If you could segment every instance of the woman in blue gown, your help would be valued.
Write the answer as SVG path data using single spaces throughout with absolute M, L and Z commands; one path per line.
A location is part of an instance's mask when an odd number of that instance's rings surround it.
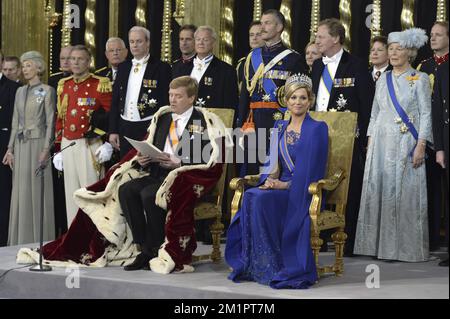
M 284 99 L 291 116 L 290 121 L 277 121 L 271 136 L 270 154 L 260 179 L 259 187 L 249 188 L 244 194 L 242 206 L 233 219 L 227 233 L 225 256 L 227 263 L 233 268 L 229 278 L 234 281 L 254 281 L 275 288 L 308 288 L 316 282 L 317 278 L 316 268 L 310 244 L 310 227 L 309 206 L 312 198 L 308 191 L 309 185 L 323 178 L 325 173 L 328 151 L 328 128 L 326 123 L 313 120 L 307 112 L 314 103 L 311 80 L 306 75 L 294 75 L 286 81 Z

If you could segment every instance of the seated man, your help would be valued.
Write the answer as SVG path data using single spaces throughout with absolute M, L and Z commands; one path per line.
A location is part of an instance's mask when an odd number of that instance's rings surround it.
M 48 244 L 43 247 L 44 258 L 51 264 L 59 266 L 70 260 L 90 266 L 122 265 L 127 271 L 148 268 L 150 263 L 151 270 L 160 273 L 169 273 L 174 270 L 179 271 L 192 271 L 190 264 L 196 246 L 193 211 L 197 199 L 209 192 L 220 178 L 222 170 L 222 145 L 225 137 L 228 147 L 231 137 L 227 134 L 223 123 L 217 116 L 202 108 L 194 108 L 192 105 L 196 98 L 198 83 L 187 75 L 173 80 L 170 84 L 170 106 L 162 107 L 155 115 L 148 130 L 147 142 L 165 152 L 155 158 L 150 158 L 132 151 L 109 171 L 106 178 L 86 189 L 80 189 L 74 193 L 74 199 L 81 209 L 66 234 L 57 240 Z M 39 258 L 37 250 L 23 249 L 18 254 L 18 262 L 36 262 Z

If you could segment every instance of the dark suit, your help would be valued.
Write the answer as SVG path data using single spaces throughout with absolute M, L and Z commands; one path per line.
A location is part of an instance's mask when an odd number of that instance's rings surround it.
M 345 251 L 348 256 L 352 255 L 356 231 L 361 194 L 364 169 L 367 140 L 367 130 L 371 112 L 371 99 L 369 82 L 370 81 L 366 65 L 360 60 L 344 50 L 335 75 L 328 105 L 328 110 L 349 111 L 358 113 L 358 136 L 355 141 L 351 172 L 347 207 L 346 212 L 346 226 L 345 231 L 348 236 L 345 247 Z M 313 63 L 312 74 L 313 88 L 317 97 L 321 77 L 325 66 L 320 58 Z M 337 100 L 341 97 L 341 93 L 343 98 L 348 101 L 341 109 L 337 105 Z M 353 79 L 345 84 L 339 79 Z
M 198 97 L 197 101 L 201 101 L 197 106 L 219 108 L 227 108 L 236 109 L 239 102 L 238 94 L 237 77 L 233 67 L 214 56 L 202 77 L 199 83 Z M 194 66 L 193 61 L 192 62 L 174 65 L 172 71 L 173 79 L 181 76 L 190 75 Z
M 132 70 L 132 61 L 125 61 L 119 65 L 116 79 L 113 86 L 113 92 L 111 108 L 109 116 L 109 133 L 119 134 L 120 138 L 120 155 L 121 159 L 132 147 L 124 138 L 126 136 L 135 139 L 143 139 L 146 134 L 149 121 L 132 122 L 123 120 L 120 115 L 124 113 L 126 100 L 129 75 Z M 152 115 L 162 106 L 168 105 L 168 95 L 169 85 L 171 78 L 171 69 L 168 64 L 154 58 L 150 57 L 147 64 L 140 90 L 138 101 L 140 117 L 145 118 Z
M 432 118 L 433 132 L 435 151 L 444 151 L 445 157 L 446 176 L 445 181 L 445 194 L 448 194 L 449 186 L 449 109 L 449 63 L 447 62 L 438 67 L 436 75 L 433 94 L 432 113 Z M 445 207 L 446 231 L 446 241 L 448 246 L 449 220 L 449 209 L 448 196 L 445 196 L 446 203 Z
M 164 228 L 167 212 L 156 205 L 155 202 L 156 194 L 162 183 L 170 171 L 161 167 L 158 163 L 152 163 L 145 169 L 150 171 L 151 175 L 130 181 L 122 185 L 119 189 L 119 200 L 126 219 L 132 231 L 134 242 L 141 245 L 142 249 L 147 255 L 156 256 L 157 250 L 163 242 L 165 233 Z M 180 139 L 179 146 L 177 154 L 183 154 L 183 148 L 189 147 L 188 157 L 181 157 L 182 165 L 190 165 L 194 164 L 205 163 L 203 159 L 197 158 L 198 152 L 194 153 L 193 140 L 201 140 L 201 150 L 210 142 L 202 139 L 201 133 L 189 132 L 188 128 L 193 124 L 202 126 L 206 132 L 206 123 L 202 114 L 194 109 L 192 115 L 187 123 L 185 132 Z M 166 113 L 159 118 L 156 129 L 153 143 L 158 149 L 163 150 L 165 145 L 172 119 L 171 113 Z M 135 165 L 139 165 L 136 161 Z
M 16 91 L 19 87 L 19 84 L 6 78 L 3 74 L 0 80 L 0 155 L 2 160 L 7 150 L 10 136 L 12 118 Z M 11 194 L 12 182 L 12 178 L 11 169 L 7 166 L 0 163 L 0 246 L 6 246 L 7 242 Z
M 376 80 L 375 82 L 372 72 L 373 74 L 373 67 L 371 67 L 368 72 L 369 74 L 369 87 L 370 97 L 369 106 L 372 106 L 376 88 Z M 391 70 L 392 70 L 392 66 L 389 64 L 387 68 L 383 71 L 383 73 L 388 71 Z
M 428 213 L 430 249 L 431 251 L 439 249 L 440 241 L 441 215 L 443 210 L 442 203 L 442 198 L 444 195 L 442 192 L 442 181 L 444 173 L 442 168 L 435 162 L 436 152 L 427 144 L 426 152 L 427 156 L 425 161 L 427 178 Z M 418 65 L 417 70 L 427 73 L 429 77 L 433 89 L 435 83 L 437 71 L 440 65 L 436 61 L 433 56 L 424 60 Z M 447 69 L 448 67 L 448 61 L 447 63 Z

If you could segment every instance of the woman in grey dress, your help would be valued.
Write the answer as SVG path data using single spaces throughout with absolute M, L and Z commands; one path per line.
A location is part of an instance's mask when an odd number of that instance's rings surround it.
M 410 29 L 402 32 L 389 33 L 388 44 L 388 53 L 393 70 L 383 73 L 376 84 L 376 91 L 368 131 L 369 141 L 365 169 L 354 254 L 375 256 L 380 259 L 414 262 L 426 261 L 429 255 L 426 176 L 424 160 L 426 143 L 432 141 L 431 116 L 431 90 L 428 75 L 412 68 L 410 63 L 415 59 L 418 49 L 426 43 L 427 37 L 423 29 Z
M 41 182 L 39 177 L 35 176 L 36 169 L 48 159 L 50 145 L 54 132 L 55 103 L 56 99 L 54 89 L 48 85 L 42 84 L 40 78 L 45 71 L 45 63 L 41 54 L 35 51 L 28 51 L 21 56 L 22 69 L 24 77 L 28 84 L 19 88 L 16 94 L 13 116 L 11 135 L 7 151 L 3 159 L 3 164 L 9 165 L 13 172 L 13 185 L 10 214 L 8 245 L 14 245 L 38 242 L 39 240 Z M 47 165 L 44 171 L 44 240 L 54 239 L 54 220 L 53 191 L 51 166 Z

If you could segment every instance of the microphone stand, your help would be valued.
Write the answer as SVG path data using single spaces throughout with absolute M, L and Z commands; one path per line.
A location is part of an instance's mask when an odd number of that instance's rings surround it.
M 43 246 L 43 235 L 44 213 L 44 171 L 48 163 L 53 157 L 62 152 L 66 149 L 75 145 L 77 143 L 72 141 L 72 143 L 63 148 L 58 152 L 55 153 L 50 157 L 47 160 L 43 161 L 35 171 L 35 176 L 40 178 L 41 187 L 40 188 L 40 235 L 39 258 L 39 263 L 28 270 L 32 271 L 39 272 L 45 272 L 53 270 L 50 266 L 42 264 L 43 258 L 42 248 Z

